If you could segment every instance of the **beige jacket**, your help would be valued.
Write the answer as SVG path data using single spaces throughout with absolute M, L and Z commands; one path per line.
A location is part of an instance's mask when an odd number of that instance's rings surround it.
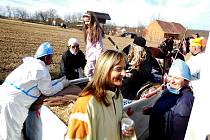
M 76 102 L 72 110 L 72 112 L 69 119 L 68 129 L 66 137 L 67 140 L 119 140 L 124 139 L 121 135 L 120 124 L 121 120 L 123 117 L 127 117 L 126 113 L 123 112 L 123 106 L 122 95 L 120 94 L 119 98 L 116 99 L 115 94 L 115 93 L 111 91 L 107 91 L 107 99 L 109 100 L 110 104 L 107 108 L 102 102 L 98 102 L 94 96 L 90 95 L 83 97 L 79 97 Z M 131 137 L 125 139 L 136 140 L 136 138 L 135 134 Z

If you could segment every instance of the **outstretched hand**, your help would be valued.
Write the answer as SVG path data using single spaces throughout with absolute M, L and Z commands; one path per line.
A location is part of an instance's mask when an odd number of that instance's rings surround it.
M 67 79 L 66 79 L 65 75 L 64 77 L 62 77 L 61 83 L 62 83 L 64 88 L 69 86 L 70 85 L 70 81 Z

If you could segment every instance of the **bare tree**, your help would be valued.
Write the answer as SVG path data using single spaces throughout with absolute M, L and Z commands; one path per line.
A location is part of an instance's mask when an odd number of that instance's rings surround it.
M 18 14 L 20 19 L 27 19 L 28 15 L 27 11 L 25 9 L 21 8 L 17 8 L 16 11 Z
M 47 13 L 47 17 L 50 18 L 58 18 L 60 16 L 56 13 L 58 12 L 54 9 L 50 9 L 46 11 Z
M 103 26 L 104 28 L 105 33 L 111 35 L 115 35 L 117 30 L 116 27 L 117 27 L 115 23 L 112 23 L 110 22 L 108 23 Z
M 33 17 L 35 20 L 40 20 L 38 21 L 46 22 L 48 18 L 59 18 L 59 15 L 58 15 L 56 10 L 54 9 L 50 9 L 46 11 L 36 11 Z
M 14 18 L 23 19 L 27 19 L 28 15 L 27 11 L 25 9 L 21 8 L 12 8 L 13 13 L 14 17 Z
M 81 22 L 82 17 L 82 13 L 75 13 L 71 15 L 71 14 L 66 15 L 64 18 L 65 21 L 70 24 L 79 22 L 80 20 Z
M 38 11 L 35 13 L 35 17 L 39 20 L 45 22 L 46 22 L 46 21 L 48 18 L 48 13 L 45 11 Z
M 7 11 L 7 15 L 10 19 L 12 16 L 12 10 L 10 6 L 6 6 Z
M 137 28 L 141 28 L 139 29 L 144 28 L 144 26 L 141 21 L 142 20 L 138 20 L 137 27 Z

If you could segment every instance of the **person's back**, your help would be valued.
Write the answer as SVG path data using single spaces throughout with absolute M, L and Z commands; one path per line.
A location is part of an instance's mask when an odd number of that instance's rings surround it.
M 43 62 L 42 61 L 32 57 L 28 57 L 24 59 L 23 60 L 23 64 L 22 64 L 9 74 L 2 85 L 6 88 L 7 96 L 10 96 L 14 98 L 14 100 L 20 96 L 23 98 L 23 102 L 21 101 L 20 103 L 26 107 L 30 107 L 31 104 L 39 97 L 41 93 L 36 91 L 38 90 L 37 89 L 32 87 L 36 87 L 38 83 L 37 83 L 36 79 L 40 79 L 48 77 L 50 81 L 51 79 L 51 78 L 47 68 Z M 26 92 L 23 93 L 28 94 L 27 91 L 30 90 L 30 92 L 29 96 L 33 97 L 32 98 L 28 98 L 28 96 L 17 92 L 21 92 L 16 89 L 18 88 L 26 90 L 24 91 Z M 17 88 L 13 88 L 16 87 L 18 87 Z

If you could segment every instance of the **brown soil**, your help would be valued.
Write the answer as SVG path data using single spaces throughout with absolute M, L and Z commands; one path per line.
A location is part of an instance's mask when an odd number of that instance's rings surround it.
M 53 44 L 54 48 L 53 64 L 50 66 L 52 78 L 57 78 L 59 71 L 59 64 L 61 56 L 66 49 L 67 42 L 70 37 L 74 37 L 78 39 L 80 43 L 80 47 L 83 52 L 85 51 L 84 41 L 83 36 L 83 32 L 80 30 L 70 28 L 66 29 L 61 28 L 57 26 L 44 25 L 19 21 L 14 20 L 0 19 L 0 82 L 4 80 L 9 73 L 22 63 L 22 59 L 27 56 L 33 56 L 36 50 L 41 43 L 45 41 L 48 41 Z M 118 46 L 119 46 L 120 50 L 129 44 L 134 40 L 132 39 L 124 37 L 109 36 L 107 34 L 103 40 L 104 47 L 108 49 L 113 49 L 113 46 L 107 38 L 110 37 L 115 41 Z

